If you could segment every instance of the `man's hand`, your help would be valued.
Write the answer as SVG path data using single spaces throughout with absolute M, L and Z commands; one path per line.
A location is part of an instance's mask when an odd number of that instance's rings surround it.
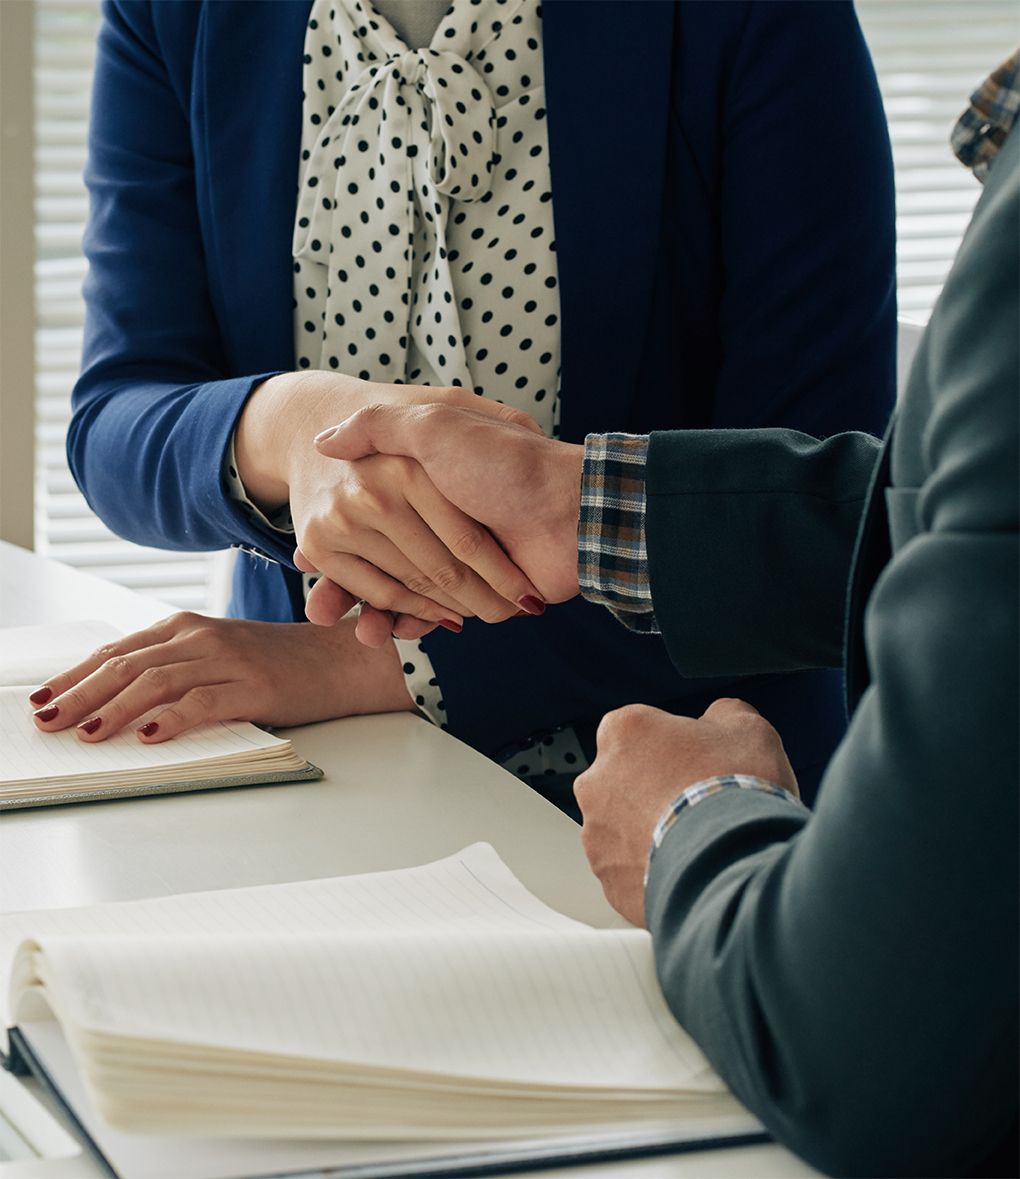
M 357 460 L 381 453 L 416 459 L 435 488 L 456 508 L 489 529 L 515 564 L 526 574 L 545 602 L 561 602 L 578 594 L 577 541 L 583 447 L 555 441 L 518 424 L 510 410 L 502 406 L 506 420 L 491 412 L 484 414 L 446 404 L 410 406 L 377 405 L 361 410 L 315 441 L 320 454 L 336 459 Z M 456 536 L 444 533 L 442 519 L 428 520 L 441 541 L 468 566 L 474 559 Z M 424 557 L 397 535 L 387 536 L 413 567 L 421 567 Z
M 689 786 L 711 777 L 730 774 L 751 775 L 784 787 L 797 796 L 797 783 L 778 733 L 752 706 L 740 700 L 724 699 L 714 702 L 700 719 L 678 717 L 645 705 L 631 705 L 605 715 L 597 732 L 597 760 L 575 781 L 575 795 L 583 816 L 582 844 L 610 904 L 635 925 L 644 925 L 644 880 L 655 826 L 667 807 Z

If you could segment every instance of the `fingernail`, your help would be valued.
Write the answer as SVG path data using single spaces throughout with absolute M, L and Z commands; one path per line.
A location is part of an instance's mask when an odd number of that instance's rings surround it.
M 102 721 L 102 717 L 95 717 L 77 725 L 78 729 L 90 735 L 96 732 L 100 728 Z
M 47 722 L 53 719 L 58 715 L 59 709 L 55 704 L 46 708 L 38 710 L 34 714 L 35 718 L 43 722 Z
M 545 611 L 545 603 L 541 600 L 531 595 L 527 595 L 518 600 L 518 604 L 529 614 L 535 616 L 541 616 Z
M 30 694 L 29 699 L 32 704 L 39 705 L 44 705 L 52 696 L 52 688 L 45 686 Z
M 157 722 L 151 721 L 143 725 L 138 730 L 139 734 L 146 737 L 152 737 L 158 730 L 159 726 Z
M 439 625 L 452 632 L 458 634 L 462 632 L 463 628 L 463 624 L 447 619 L 443 619 L 439 621 Z
M 337 431 L 339 427 L 335 426 L 321 432 L 315 437 L 314 442 L 317 444 L 324 442 L 331 438 Z

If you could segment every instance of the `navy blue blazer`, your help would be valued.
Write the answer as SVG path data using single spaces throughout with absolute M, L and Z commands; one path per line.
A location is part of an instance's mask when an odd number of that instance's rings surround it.
M 544 48 L 562 325 L 562 433 L 569 440 L 597 431 L 786 425 L 820 436 L 853 428 L 881 433 L 894 398 L 894 196 L 888 136 L 871 63 L 850 3 L 546 1 Z M 84 357 L 67 444 L 72 469 L 92 508 L 119 534 L 144 544 L 189 551 L 248 545 L 290 563 L 290 545 L 245 517 L 220 484 L 221 459 L 247 395 L 267 375 L 293 368 L 291 242 L 300 136 L 302 47 L 309 3 L 108 1 L 100 37 L 86 178 L 91 196 Z M 717 695 L 740 692 L 782 727 L 802 775 L 826 760 L 844 725 L 839 685 L 832 672 L 811 672 L 754 683 L 684 681 L 657 638 L 632 635 L 601 609 L 579 600 L 495 628 L 471 621 L 459 637 L 440 631 L 423 641 L 440 677 L 451 730 L 487 752 L 549 725 L 597 720 L 606 710 L 634 700 L 695 711 Z M 241 555 L 231 612 L 256 619 L 301 618 L 300 581 L 292 571 Z

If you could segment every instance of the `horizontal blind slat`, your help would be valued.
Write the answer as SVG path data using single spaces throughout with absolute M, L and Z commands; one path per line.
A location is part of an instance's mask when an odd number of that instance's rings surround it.
M 898 295 L 900 311 L 925 320 L 929 315 L 980 192 L 980 184 L 954 159 L 949 144 L 951 130 L 977 87 L 1020 41 L 1020 8 L 1011 0 L 857 0 L 856 9 L 873 57 L 889 123 L 896 172 L 898 256 Z

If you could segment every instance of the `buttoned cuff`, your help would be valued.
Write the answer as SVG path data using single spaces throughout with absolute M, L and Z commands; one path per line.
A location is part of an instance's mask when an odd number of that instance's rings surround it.
M 646 494 L 645 473 L 649 440 L 647 436 L 616 433 L 586 436 L 583 460 L 578 545 L 578 578 L 583 597 L 607 608 L 628 628 L 647 633 L 658 633 L 652 603 L 645 533 Z
M 294 531 L 289 505 L 285 505 L 268 517 L 255 505 L 248 495 L 239 474 L 236 457 L 236 431 L 231 435 L 224 458 L 222 470 L 222 481 L 230 498 L 239 503 L 249 518 L 279 533 L 293 535 Z
M 807 813 L 808 808 L 792 793 L 779 785 L 752 775 L 732 774 L 716 776 L 699 781 L 686 788 L 669 806 L 660 817 L 653 833 L 648 866 L 645 876 L 646 883 L 652 860 L 669 832 L 683 813 L 708 798 L 725 791 L 736 790 L 750 790 L 785 799 Z

